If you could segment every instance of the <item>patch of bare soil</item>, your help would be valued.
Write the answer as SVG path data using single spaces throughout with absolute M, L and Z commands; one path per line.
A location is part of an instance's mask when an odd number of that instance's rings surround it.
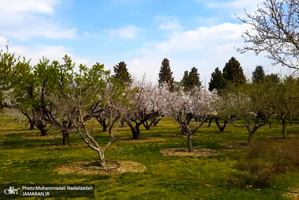
M 229 142 L 225 142 L 227 143 L 220 143 L 221 146 L 231 149 L 246 148 L 248 147 L 248 144 L 246 143 Z
M 57 143 L 45 144 L 41 146 L 35 147 L 38 148 L 43 148 L 41 149 L 46 148 L 51 149 L 55 148 L 53 149 L 60 148 L 65 148 L 80 147 L 85 147 L 87 146 L 86 143 L 82 142 L 76 143 L 72 143 L 71 141 L 71 146 L 67 145 L 62 145 L 62 143 Z
M 286 197 L 291 199 L 294 200 L 299 200 L 299 188 L 294 189 L 293 187 L 293 189 L 289 189 L 289 192 L 285 193 L 284 196 L 286 196 Z
M 124 142 L 128 142 L 141 143 L 150 142 L 154 142 L 165 141 L 164 139 L 160 138 L 141 138 L 137 139 L 127 138 L 117 138 L 116 141 L 119 142 L 117 141 Z
M 217 152 L 215 150 L 207 149 L 193 149 L 192 153 L 191 151 L 190 153 L 187 148 L 172 148 L 168 149 L 160 150 L 160 152 L 167 156 L 189 156 L 204 157 L 208 156 L 217 155 Z
M 58 138 L 62 138 L 62 135 L 48 135 L 44 136 L 38 135 L 30 135 L 28 136 L 23 136 L 24 139 L 39 139 L 48 140 Z
M 101 168 L 97 167 L 94 163 L 96 162 L 94 161 L 91 161 L 87 162 L 77 162 L 70 164 L 58 167 L 54 171 L 60 174 L 71 174 L 94 175 L 98 174 L 101 175 L 107 175 L 120 174 L 128 172 L 135 173 L 140 173 L 145 171 L 146 167 L 140 163 L 131 161 L 120 161 L 114 162 L 116 161 L 111 161 L 106 163 L 107 167 L 111 170 L 106 171 Z
M 188 137 L 186 135 L 178 134 L 170 134 L 167 136 L 172 137 Z M 192 137 L 199 137 L 197 135 L 193 135 Z

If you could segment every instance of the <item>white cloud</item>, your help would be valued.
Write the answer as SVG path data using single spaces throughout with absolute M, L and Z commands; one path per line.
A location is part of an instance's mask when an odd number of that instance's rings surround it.
M 261 3 L 265 1 L 263 0 L 253 0 L 249 1 L 239 0 L 231 0 L 233 1 L 225 2 L 217 1 L 213 1 L 208 3 L 207 6 L 213 8 L 224 8 L 238 10 L 242 10 L 247 9 L 252 10 L 250 9 L 257 8 L 255 7 L 259 4 L 263 4 Z
M 77 28 L 65 29 L 60 28 L 57 24 L 48 24 L 47 26 L 48 30 L 47 28 L 46 30 L 44 26 L 37 26 L 25 28 L 18 31 L 13 30 L 9 31 L 2 31 L 3 34 L 8 36 L 12 38 L 21 39 L 25 40 L 31 37 L 42 37 L 46 39 L 76 39 L 77 37 Z
M 3 46 L 8 45 L 8 42 L 6 38 L 0 35 L 0 46 Z
M 229 1 L 213 0 L 195 0 L 196 3 L 199 3 L 204 5 L 209 8 L 225 10 L 234 14 L 231 14 L 232 17 L 235 17 L 235 13 L 237 16 L 241 16 L 241 17 L 245 15 L 244 10 L 245 9 L 247 13 L 252 13 L 257 9 L 257 5 L 258 6 L 262 7 L 263 5 L 264 0 L 252 0 L 248 1 L 244 0 L 233 0 Z
M 54 46 L 44 45 L 38 44 L 40 45 L 35 45 L 31 47 L 19 46 L 11 46 L 9 47 L 9 51 L 16 54 L 17 55 L 24 56 L 27 60 L 31 59 L 31 64 L 34 65 L 38 63 L 40 59 L 44 57 L 52 61 L 55 60 L 59 60 L 57 61 L 62 62 L 62 57 L 66 54 L 71 56 L 71 49 L 68 49 L 63 46 Z
M 89 32 L 84 32 L 83 35 L 88 38 L 92 37 L 91 36 Z
M 0 12 L 23 12 L 36 13 L 53 14 L 54 12 L 53 6 L 54 6 L 60 3 L 56 0 L 8 0 L 10 1 L 4 0 L 0 0 Z
M 62 63 L 64 62 L 62 58 L 63 58 L 65 54 L 66 54 L 71 57 L 73 61 L 75 64 L 75 71 L 78 71 L 78 66 L 81 64 L 88 66 L 86 67 L 91 67 L 91 66 L 96 63 L 84 58 L 80 58 L 79 56 L 73 55 L 73 51 L 71 48 L 67 48 L 63 46 L 59 45 L 53 46 L 55 45 L 46 45 L 38 44 L 30 47 L 20 46 L 9 46 L 9 52 L 25 58 L 28 62 L 29 59 L 30 61 L 31 66 L 33 66 L 40 62 L 38 61 L 43 58 L 43 57 L 50 60 L 50 62 L 56 60 Z M 4 47 L 7 43 L 6 41 L 6 44 L 1 36 L 0 37 L 0 49 L 4 49 Z
M 159 29 L 166 30 L 181 30 L 182 28 L 182 27 L 178 22 L 177 20 L 172 20 L 174 21 L 167 21 L 159 25 Z
M 128 25 L 130 26 L 125 26 L 118 29 L 112 30 L 109 31 L 110 35 L 119 37 L 121 39 L 134 39 L 136 38 L 138 33 L 141 29 L 133 25 Z
M 233 41 L 240 38 L 241 34 L 248 26 L 246 25 L 242 25 L 227 23 L 222 24 L 210 27 L 200 27 L 194 30 L 190 30 L 178 32 L 175 32 L 171 38 L 167 41 L 156 44 L 156 48 L 163 51 L 191 50 L 197 50 L 205 48 L 216 45 L 216 44 L 220 45 L 229 41 Z
M 77 36 L 77 28 L 66 28 L 61 25 L 55 21 L 55 7 L 60 4 L 60 0 L 9 0 L 11 1 L 0 0 L 0 10 L 1 14 L 0 23 L 0 33 L 10 39 L 16 38 L 19 39 L 28 39 L 32 37 L 42 37 L 48 39 L 75 39 Z M 50 18 L 48 17 L 50 14 Z
M 275 72 L 279 72 L 280 66 L 273 67 L 270 60 L 266 59 L 263 55 L 256 56 L 252 53 L 241 54 L 235 51 L 235 47 L 241 47 L 244 45 L 243 40 L 241 37 L 242 32 L 249 28 L 247 24 L 243 24 L 225 23 L 208 27 L 199 27 L 193 30 L 179 31 L 174 31 L 172 35 L 164 42 L 148 43 L 140 49 L 139 54 L 142 55 L 128 61 L 128 65 L 129 71 L 137 77 L 141 77 L 144 73 L 155 82 L 157 80 L 159 71 L 163 58 L 167 57 L 170 61 L 170 64 L 175 80 L 180 81 L 185 70 L 190 70 L 193 66 L 198 67 L 202 83 L 207 85 L 210 80 L 210 76 L 216 67 L 222 69 L 227 61 L 233 56 L 239 60 L 247 77 L 251 79 L 251 73 L 258 64 L 264 66 L 265 70 L 270 73 Z

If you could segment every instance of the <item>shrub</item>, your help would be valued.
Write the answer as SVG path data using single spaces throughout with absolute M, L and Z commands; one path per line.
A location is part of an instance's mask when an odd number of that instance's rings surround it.
M 275 183 L 280 175 L 284 174 L 289 170 L 296 170 L 299 165 L 299 140 L 269 140 L 250 145 L 249 150 L 244 154 L 237 159 L 236 168 L 240 171 L 232 176 L 227 182 L 231 185 L 248 188 L 255 187 L 267 187 Z

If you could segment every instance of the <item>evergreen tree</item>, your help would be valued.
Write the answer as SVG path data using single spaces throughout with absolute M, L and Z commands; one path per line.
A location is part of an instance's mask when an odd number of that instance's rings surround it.
M 192 88 L 197 87 L 195 86 L 199 87 L 201 86 L 200 77 L 198 76 L 200 76 L 198 72 L 198 69 L 194 67 L 193 67 L 190 72 L 189 75 L 190 82 L 192 83 Z
M 209 90 L 211 91 L 215 89 L 224 89 L 225 87 L 225 80 L 221 71 L 221 70 L 220 71 L 218 67 L 217 67 L 213 73 L 211 75 L 211 79 L 209 85 Z
M 246 82 L 245 76 L 244 75 L 243 70 L 240 64 L 236 58 L 232 57 L 225 65 L 225 66 L 223 69 L 223 76 L 226 80 L 226 81 L 236 85 L 241 84 Z
M 265 77 L 265 81 L 269 82 L 270 83 L 277 83 L 277 84 L 281 82 L 279 77 L 278 74 L 273 74 L 273 73 L 269 75 L 266 75 Z
M 190 84 L 189 81 L 190 83 L 189 78 L 189 73 L 190 72 L 186 71 L 184 73 L 183 79 L 181 81 L 183 87 L 185 88 Z
M 258 66 L 254 69 L 256 70 L 252 73 L 252 82 L 261 82 L 265 79 L 265 75 L 264 70 L 262 66 Z
M 198 69 L 194 67 L 193 67 L 190 72 L 186 71 L 184 73 L 183 79 L 181 81 L 184 87 L 184 90 L 187 91 L 188 91 L 194 88 L 195 87 L 200 87 L 201 85 L 200 79 L 199 76 Z
M 169 86 L 170 90 L 173 90 L 174 88 L 173 81 L 174 83 L 174 77 L 173 79 L 172 74 L 173 74 L 170 68 L 169 60 L 166 58 L 164 58 L 162 62 L 159 74 L 159 80 L 158 80 L 160 87 L 163 83 L 167 83 Z
M 125 66 L 127 66 L 125 62 L 118 62 L 120 63 L 116 65 L 112 68 L 114 69 L 114 73 L 115 73 L 113 77 L 121 83 L 128 84 L 132 83 L 132 81 L 130 73 L 129 74 L 127 67 Z

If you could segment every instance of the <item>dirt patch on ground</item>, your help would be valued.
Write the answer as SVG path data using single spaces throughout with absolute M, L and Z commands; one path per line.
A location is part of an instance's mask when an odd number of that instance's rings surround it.
M 291 198 L 293 200 L 299 200 L 299 188 L 294 189 L 293 187 L 293 189 L 289 189 L 289 192 L 288 192 L 283 195 L 287 197 L 287 198 Z
M 221 146 L 231 149 L 246 148 L 248 147 L 248 144 L 246 143 L 229 142 L 225 142 L 227 143 L 220 143 Z
M 44 136 L 38 135 L 31 135 L 27 136 L 23 136 L 24 139 L 35 139 L 42 140 L 40 139 L 45 140 L 49 140 L 58 138 L 62 138 L 62 135 L 48 135 Z
M 186 135 L 178 134 L 170 134 L 167 136 L 172 137 L 182 137 L 186 138 L 187 136 Z M 192 137 L 199 137 L 197 135 L 193 135 Z
M 137 139 L 127 138 L 118 138 L 117 137 L 116 142 L 130 142 L 139 143 L 152 142 L 156 142 L 165 141 L 164 139 L 160 138 L 141 138 Z
M 139 173 L 144 172 L 147 168 L 143 165 L 140 163 L 131 161 L 127 161 L 107 162 L 107 167 L 110 168 L 115 168 L 112 170 L 106 171 L 104 170 L 100 170 L 93 167 L 90 167 L 91 164 L 95 162 L 96 161 L 91 161 L 87 162 L 77 162 L 70 164 L 58 167 L 54 171 L 60 174 L 73 174 L 71 173 L 86 175 L 97 175 L 95 174 L 103 175 L 107 175 L 120 174 L 128 172 L 135 173 Z
M 208 149 L 193 149 L 192 153 L 191 151 L 190 153 L 187 148 L 172 148 L 168 149 L 160 150 L 160 152 L 167 156 L 190 156 L 203 157 L 215 155 L 219 154 L 214 150 Z

